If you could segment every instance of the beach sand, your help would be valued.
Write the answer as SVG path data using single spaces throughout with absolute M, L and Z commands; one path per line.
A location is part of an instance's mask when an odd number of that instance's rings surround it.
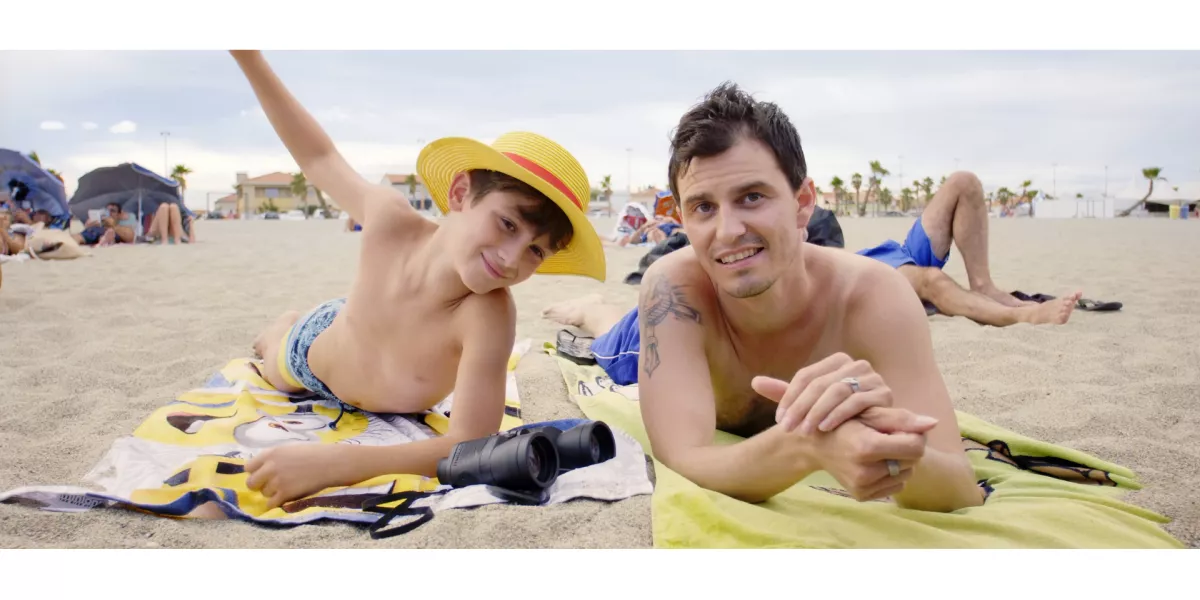
M 256 333 L 285 309 L 303 310 L 347 291 L 357 260 L 360 236 L 342 232 L 343 222 L 202 222 L 200 245 L 97 248 L 93 257 L 70 261 L 5 264 L 0 302 L 0 491 L 26 485 L 77 485 L 117 437 L 129 434 L 151 411 L 201 383 L 229 359 L 248 355 Z M 936 354 L 956 407 L 1024 434 L 1082 450 L 1136 470 L 1146 488 L 1126 498 L 1175 519 L 1167 529 L 1191 547 L 1200 543 L 1200 446 L 1193 435 L 1200 430 L 1200 320 L 1196 316 L 1200 223 L 1156 220 L 991 220 L 992 274 L 1002 288 L 1059 295 L 1080 288 L 1086 298 L 1125 302 L 1122 313 L 1075 313 L 1069 325 L 996 329 L 942 316 L 930 318 Z M 345 524 L 317 524 L 270 530 L 241 522 L 167 519 L 119 510 L 59 514 L 0 504 L 0 547 L 599 547 L 638 548 L 651 546 L 649 495 L 614 503 L 584 501 L 539 508 L 501 506 L 445 511 L 413 533 L 374 542 L 364 528 Z M 558 328 L 538 317 L 545 304 L 593 292 L 632 307 L 638 290 L 621 282 L 646 249 L 610 248 L 607 284 L 573 277 L 538 276 L 514 289 L 519 308 L 518 337 L 549 342 Z M 549 357 L 531 352 L 517 370 L 526 421 L 582 415 L 568 399 L 559 371 Z M 842 219 L 848 249 L 904 237 L 910 219 Z M 965 282 L 961 261 L 955 254 L 946 271 Z M 597 229 L 609 233 L 612 221 L 604 219 Z

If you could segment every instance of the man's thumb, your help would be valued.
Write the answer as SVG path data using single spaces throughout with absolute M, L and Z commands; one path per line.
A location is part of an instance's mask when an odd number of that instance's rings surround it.
M 905 433 L 924 434 L 936 426 L 939 421 L 931 417 L 914 413 L 904 409 L 880 407 L 872 407 L 861 413 L 857 418 L 864 424 L 882 433 Z
M 780 402 L 788 387 L 788 383 L 779 379 L 763 376 L 757 376 L 752 379 L 751 384 L 753 390 L 760 395 L 776 403 Z

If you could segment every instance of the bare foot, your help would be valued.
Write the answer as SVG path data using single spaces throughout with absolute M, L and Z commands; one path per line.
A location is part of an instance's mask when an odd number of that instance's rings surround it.
M 603 300 L 601 295 L 597 293 L 550 305 L 543 310 L 541 314 L 543 318 L 565 325 L 576 327 L 583 327 L 586 315 L 597 307 L 603 305 Z
M 107 229 L 100 239 L 98 243 L 99 247 L 105 247 L 110 246 L 115 244 L 116 240 L 116 232 L 112 229 Z
M 1017 318 L 1018 322 L 1022 322 L 1034 324 L 1065 324 L 1069 319 L 1078 301 L 1083 293 L 1078 291 L 1072 294 L 1030 306 L 1024 306 L 1019 309 Z
M 297 311 L 286 311 L 256 337 L 253 344 L 253 350 L 256 358 L 265 358 L 271 355 L 271 349 L 278 350 L 277 346 L 281 341 L 283 336 L 298 319 L 302 315 Z

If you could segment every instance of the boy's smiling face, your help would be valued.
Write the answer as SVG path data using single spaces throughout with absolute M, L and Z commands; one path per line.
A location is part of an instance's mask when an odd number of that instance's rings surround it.
M 472 292 L 482 294 L 525 281 L 539 268 L 544 260 L 555 252 L 551 233 L 531 222 L 530 216 L 540 211 L 548 200 L 531 197 L 519 191 L 504 189 L 490 189 L 478 198 L 473 197 L 467 174 L 460 174 L 452 182 L 450 196 L 451 221 L 446 224 L 452 227 L 453 243 L 451 247 L 455 266 L 464 283 Z M 554 211 L 559 209 L 551 203 Z

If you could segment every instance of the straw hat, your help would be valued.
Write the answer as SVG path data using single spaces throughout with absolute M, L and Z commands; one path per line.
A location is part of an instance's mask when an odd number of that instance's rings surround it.
M 435 140 L 422 150 L 417 161 L 417 170 L 430 192 L 434 201 L 444 214 L 448 211 L 448 193 L 451 181 L 456 174 L 472 170 L 483 169 L 506 174 L 532 186 L 551 200 L 567 215 L 573 228 L 573 236 L 567 247 L 544 260 L 536 272 L 546 274 L 571 274 L 587 276 L 603 282 L 606 276 L 606 262 L 600 238 L 586 215 L 590 197 L 590 187 L 584 169 L 569 152 L 557 143 L 539 135 L 526 132 L 511 132 L 503 135 L 490 146 L 469 138 L 451 137 Z

